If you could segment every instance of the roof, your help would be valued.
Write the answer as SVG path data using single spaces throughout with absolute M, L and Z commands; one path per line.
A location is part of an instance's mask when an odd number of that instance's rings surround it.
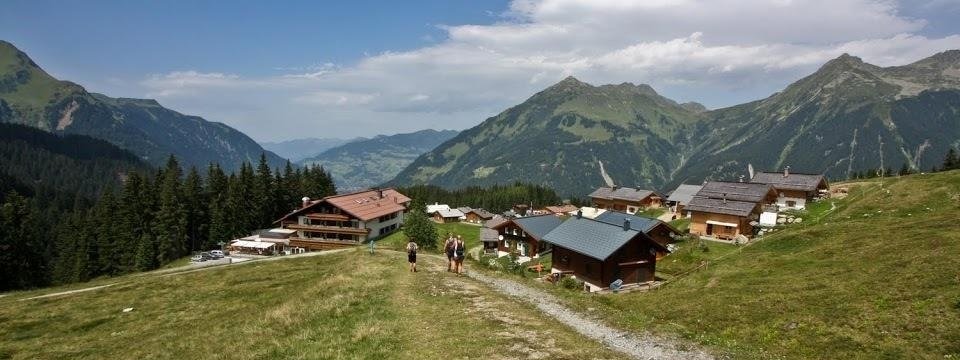
M 701 190 L 702 186 L 698 185 L 680 184 L 676 189 L 672 191 L 670 195 L 667 199 L 667 201 L 672 202 L 676 202 L 682 205 L 687 205 L 697 193 Z
M 463 212 L 457 209 L 440 209 L 433 212 L 434 213 L 438 213 L 444 218 L 458 218 L 464 216 Z
M 247 248 L 266 249 L 275 246 L 275 243 L 271 242 L 252 241 L 244 240 L 235 240 L 230 244 L 231 246 Z
M 490 219 L 494 217 L 494 214 L 490 212 L 480 208 L 474 208 L 467 212 L 465 212 L 465 214 L 469 213 L 473 213 L 484 219 Z
M 449 205 L 436 203 L 432 205 L 427 205 L 426 213 L 431 214 L 439 210 L 444 209 L 448 210 L 451 209 Z
M 767 184 L 755 183 L 731 182 L 720 182 L 714 181 L 705 183 L 695 197 L 723 199 L 756 203 L 762 202 L 772 190 L 771 186 Z
M 520 218 L 511 220 L 532 237 L 538 240 L 542 239 L 546 234 L 561 224 L 562 220 L 558 217 L 551 214 L 546 215 L 535 216 Z
M 481 228 L 480 238 L 481 242 L 499 242 L 499 234 L 496 230 L 488 228 Z
M 598 198 L 611 200 L 615 199 L 629 201 L 640 201 L 652 195 L 656 195 L 654 191 L 624 187 L 600 187 L 588 196 L 592 198 Z
M 410 198 L 391 188 L 376 190 L 368 190 L 345 194 L 329 196 L 319 200 L 314 201 L 305 206 L 286 215 L 277 222 L 290 218 L 306 211 L 321 203 L 327 203 L 338 208 L 344 212 L 363 221 L 370 220 L 399 211 L 406 210 L 405 204 L 411 201 Z M 382 199 L 379 196 L 381 191 L 383 195 Z
M 685 210 L 690 211 L 724 214 L 745 217 L 752 213 L 758 204 L 757 202 L 753 202 L 730 200 L 725 201 L 722 199 L 711 198 L 696 196 L 685 206 Z
M 623 226 L 624 220 L 626 219 L 630 220 L 631 229 L 646 233 L 648 232 L 661 223 L 659 220 L 640 216 L 632 215 L 615 211 L 607 211 L 594 218 L 595 220 L 613 225 Z
M 567 204 L 566 205 L 558 206 L 546 206 L 545 209 L 550 212 L 556 214 L 563 214 L 576 211 L 578 209 L 576 206 Z
M 472 211 L 473 210 L 469 207 L 465 207 L 459 207 L 456 209 L 465 214 Z
M 642 232 L 631 229 L 624 230 L 623 225 L 614 225 L 592 219 L 581 217 L 571 217 L 544 236 L 543 240 L 559 247 L 565 248 L 592 258 L 603 261 L 630 241 L 638 236 L 646 237 Z M 662 248 L 663 246 L 653 241 L 649 241 L 656 246 Z
M 772 185 L 775 189 L 805 191 L 816 191 L 821 183 L 826 183 L 825 177 L 821 174 L 809 174 L 789 173 L 785 177 L 783 173 L 775 172 L 757 172 L 751 180 L 754 183 L 760 183 Z
M 606 209 L 602 209 L 590 207 L 581 207 L 579 210 L 582 216 L 585 217 L 593 219 L 607 211 Z
M 491 228 L 491 229 L 499 226 L 500 225 L 509 221 L 509 219 L 502 217 L 497 217 L 492 218 L 492 219 L 487 221 L 484 225 L 485 228 Z

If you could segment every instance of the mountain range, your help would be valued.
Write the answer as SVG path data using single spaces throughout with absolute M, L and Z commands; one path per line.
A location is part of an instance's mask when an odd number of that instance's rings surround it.
M 417 132 L 391 135 L 379 135 L 369 139 L 359 138 L 329 149 L 316 156 L 299 161 L 299 165 L 321 165 L 330 172 L 340 191 L 361 189 L 379 185 L 390 180 L 422 154 L 433 149 L 438 145 L 456 136 L 459 132 L 452 130 L 422 130 Z
M 960 141 L 960 50 L 950 50 L 904 66 L 878 67 L 846 54 L 828 62 L 815 72 L 765 99 L 711 111 L 696 103 L 681 104 L 660 95 L 648 85 L 623 84 L 594 86 L 569 77 L 451 139 L 417 159 L 390 183 L 399 185 L 432 184 L 450 188 L 522 181 L 546 185 L 565 195 L 582 196 L 604 183 L 600 166 L 617 184 L 665 191 L 682 182 L 698 183 L 710 178 L 734 180 L 747 174 L 748 164 L 760 170 L 778 170 L 789 165 L 794 172 L 823 172 L 833 179 L 844 179 L 856 171 L 906 165 L 922 171 L 939 164 L 946 150 Z
M 248 136 L 224 124 L 208 121 L 200 117 L 185 115 L 161 106 L 157 101 L 148 99 L 113 98 L 100 94 L 88 92 L 80 85 L 67 81 L 58 80 L 47 73 L 24 53 L 8 42 L 0 40 L 0 122 L 22 124 L 58 134 L 80 134 L 102 139 L 132 152 L 148 163 L 159 165 L 172 153 L 184 164 L 203 167 L 214 161 L 228 169 L 236 169 L 244 161 L 256 162 L 263 152 L 272 166 L 281 167 L 285 160 L 263 148 Z
M 356 141 L 367 140 L 367 138 L 360 137 L 351 139 L 331 138 L 305 138 L 281 141 L 273 142 L 261 142 L 259 143 L 263 148 L 276 154 L 293 162 L 298 162 L 304 159 L 317 156 L 327 150 L 350 142 Z

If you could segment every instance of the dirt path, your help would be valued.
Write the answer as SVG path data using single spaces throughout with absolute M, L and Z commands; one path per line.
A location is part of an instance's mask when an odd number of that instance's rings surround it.
M 488 276 L 475 271 L 467 271 L 465 275 L 487 285 L 498 292 L 523 301 L 533 305 L 545 314 L 555 319 L 579 333 L 603 344 L 610 349 L 627 355 L 631 358 L 638 359 L 714 359 L 707 353 L 698 349 L 689 350 L 675 341 L 663 338 L 647 333 L 631 333 L 612 328 L 593 318 L 577 312 L 563 305 L 559 299 L 540 290 L 529 287 L 515 281 Z M 436 255 L 427 255 L 436 258 L 442 258 Z
M 54 293 L 37 296 L 21 299 L 17 301 L 23 301 L 37 299 L 59 296 L 72 294 L 96 290 L 109 287 L 119 283 L 113 283 L 109 284 L 79 289 L 73 290 Z

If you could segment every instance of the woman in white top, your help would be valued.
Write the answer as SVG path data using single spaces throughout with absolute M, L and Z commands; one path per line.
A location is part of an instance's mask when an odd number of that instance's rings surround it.
M 408 262 L 410 267 L 409 272 L 417 272 L 416 265 L 416 261 L 418 246 L 415 242 L 411 240 L 407 243 L 406 249 L 408 253 Z

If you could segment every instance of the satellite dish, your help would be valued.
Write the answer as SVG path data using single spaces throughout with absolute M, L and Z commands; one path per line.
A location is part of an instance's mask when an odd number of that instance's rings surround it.
M 498 239 L 502 241 L 503 239 L 504 241 L 504 237 L 503 235 L 499 235 L 498 238 Z

